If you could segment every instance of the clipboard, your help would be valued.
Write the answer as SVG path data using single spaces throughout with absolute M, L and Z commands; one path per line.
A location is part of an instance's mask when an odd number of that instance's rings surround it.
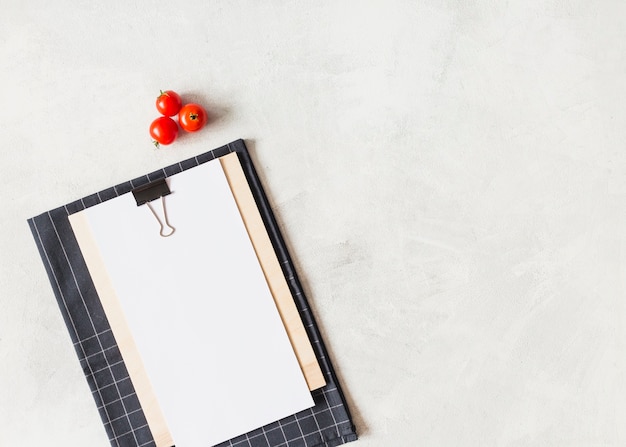
M 308 339 L 325 385 L 314 390 L 312 394 L 315 405 L 311 408 L 279 420 L 220 444 L 226 446 L 266 446 L 289 445 L 324 446 L 339 445 L 356 439 L 356 433 L 347 407 L 322 341 L 281 236 L 243 141 L 239 140 L 227 145 L 76 201 L 33 218 L 28 221 L 77 353 L 112 445 L 137 447 L 147 445 L 158 445 L 147 421 L 145 412 L 128 373 L 127 365 L 122 355 L 92 278 L 69 221 L 69 217 L 88 208 L 161 179 L 165 179 L 218 158 L 223 165 L 235 159 L 240 173 L 229 177 L 229 183 L 244 183 L 249 194 L 237 201 L 253 202 L 258 212 L 256 218 L 245 226 L 262 226 L 266 235 L 265 249 L 254 247 L 259 252 L 267 251 L 269 246 L 277 262 L 264 274 L 279 277 L 288 291 Z M 104 385 L 112 378 L 119 385 L 114 389 Z

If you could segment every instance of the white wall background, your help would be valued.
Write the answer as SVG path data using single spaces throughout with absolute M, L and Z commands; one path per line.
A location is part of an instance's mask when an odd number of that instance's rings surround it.
M 626 107 L 626 4 L 622 1 L 349 1 L 345 2 L 255 1 L 174 2 L 0 0 L 0 425 L 0 446 L 109 446 L 25 219 L 90 193 L 240 138 L 247 139 L 313 306 L 355 416 L 361 446 L 626 446 Z M 156 151 L 146 130 L 156 114 L 153 103 L 159 89 L 170 88 L 206 105 L 214 119 L 204 131 Z

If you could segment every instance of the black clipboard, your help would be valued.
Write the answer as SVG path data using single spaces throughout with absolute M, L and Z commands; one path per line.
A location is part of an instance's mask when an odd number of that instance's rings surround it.
M 282 237 L 243 140 L 237 141 L 146 175 L 104 190 L 32 218 L 28 221 L 55 295 L 111 444 L 118 447 L 144 447 L 156 445 L 130 380 L 123 360 L 69 222 L 68 216 L 89 207 L 176 174 L 232 152 L 236 152 L 294 299 L 326 381 L 326 386 L 312 392 L 315 403 L 313 408 L 298 413 L 223 443 L 218 446 L 260 447 L 285 446 L 336 446 L 358 439 L 346 402 Z M 116 387 L 110 387 L 111 381 L 118 383 Z

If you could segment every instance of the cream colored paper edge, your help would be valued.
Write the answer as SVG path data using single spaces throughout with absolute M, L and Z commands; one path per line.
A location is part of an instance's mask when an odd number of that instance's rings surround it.
M 81 212 L 68 217 L 108 320 L 132 382 L 143 411 L 157 447 L 173 447 L 174 442 L 148 377 L 120 304 L 85 216 Z
M 260 264 L 299 363 L 310 391 L 324 387 L 326 382 L 299 314 L 263 221 L 236 153 L 231 153 L 219 159 L 236 202 Z

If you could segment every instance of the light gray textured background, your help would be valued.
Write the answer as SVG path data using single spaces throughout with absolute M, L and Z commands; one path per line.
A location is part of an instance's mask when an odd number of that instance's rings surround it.
M 348 1 L 344 2 L 240 1 L 186 2 L 0 0 L 0 223 L 0 446 L 105 446 L 109 445 L 26 223 L 27 218 L 90 193 L 242 137 L 247 140 L 345 388 L 361 438 L 359 446 L 626 446 L 626 148 L 626 3 L 622 1 Z M 206 105 L 214 120 L 205 130 L 158 151 L 152 147 L 146 128 L 156 114 L 153 103 L 158 90 L 169 88 Z

